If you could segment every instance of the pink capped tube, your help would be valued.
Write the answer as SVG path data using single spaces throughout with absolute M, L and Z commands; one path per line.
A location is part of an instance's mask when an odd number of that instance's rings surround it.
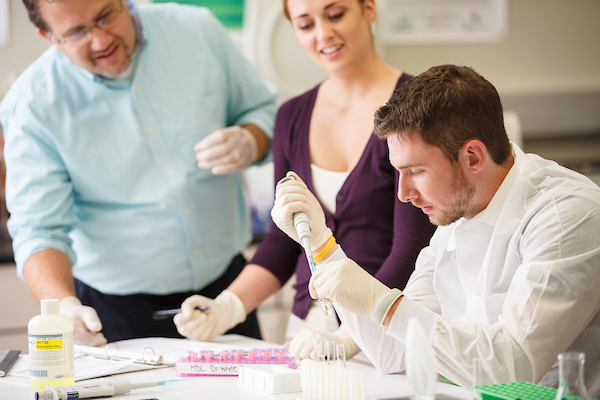
M 227 351 L 222 351 L 220 352 L 221 360 L 222 362 L 227 361 L 227 360 L 229 357 L 229 352 Z
M 248 354 L 249 359 L 249 363 L 255 363 L 256 361 L 255 362 L 256 351 L 252 350 L 254 351 L 249 351 Z
M 285 353 L 286 355 L 286 353 L 282 351 L 278 351 L 277 354 L 277 362 L 280 363 L 284 363 Z
M 234 359 L 235 363 L 239 363 L 241 359 L 242 355 L 243 354 L 239 351 L 235 351 L 233 354 Z
M 204 357 L 207 363 L 208 362 L 212 362 L 213 356 L 213 352 L 211 351 L 207 351 L 205 352 L 204 353 Z
M 269 351 L 264 351 L 262 352 L 263 358 L 263 362 L 265 363 L 269 363 L 270 359 L 271 352 Z

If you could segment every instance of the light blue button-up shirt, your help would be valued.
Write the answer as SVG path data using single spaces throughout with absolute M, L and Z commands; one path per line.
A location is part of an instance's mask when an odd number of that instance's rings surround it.
M 227 126 L 254 123 L 270 136 L 275 112 L 275 89 L 268 87 L 230 41 L 222 27 L 206 9 L 168 4 L 139 7 L 145 42 L 141 49 L 132 82 L 102 79 L 75 65 L 54 48 L 48 50 L 22 74 L 9 91 L 0 106 L 0 118 L 5 134 L 5 158 L 7 167 L 6 198 L 11 215 L 9 224 L 19 276 L 26 260 L 34 253 L 47 248 L 62 250 L 72 260 L 74 277 L 102 292 L 122 295 L 136 293 L 165 294 L 200 289 L 222 275 L 232 259 L 250 239 L 249 213 L 243 193 L 240 173 L 217 177 L 195 166 L 194 145 L 213 131 Z

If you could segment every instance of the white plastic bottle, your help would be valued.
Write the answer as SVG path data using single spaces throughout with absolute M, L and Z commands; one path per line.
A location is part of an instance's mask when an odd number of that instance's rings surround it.
M 40 392 L 46 390 L 46 385 L 55 386 L 63 386 L 74 385 L 73 329 L 72 321 L 68 316 L 59 314 L 59 299 L 43 299 L 41 303 L 41 314 L 32 318 L 28 324 L 30 386 L 33 392 Z

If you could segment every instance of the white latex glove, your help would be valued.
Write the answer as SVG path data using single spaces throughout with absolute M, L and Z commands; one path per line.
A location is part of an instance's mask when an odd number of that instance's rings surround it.
M 73 332 L 74 344 L 90 346 L 98 346 L 106 344 L 107 340 L 101 332 L 102 325 L 95 309 L 89 306 L 83 306 L 79 299 L 73 296 L 69 296 L 62 299 L 59 304 L 60 313 L 67 316 L 72 320 L 74 330 Z
M 252 164 L 258 157 L 258 146 L 255 138 L 248 129 L 238 126 L 231 126 L 213 132 L 201 141 L 195 145 L 196 158 L 196 165 L 201 168 L 206 169 L 211 169 L 212 173 L 216 175 L 221 175 L 230 174 L 244 169 Z
M 371 317 L 372 312 L 379 299 L 392 290 L 372 276 L 351 259 L 346 258 L 342 260 L 324 263 L 318 267 L 309 282 L 309 291 L 312 298 L 319 298 L 326 302 L 335 302 L 339 306 L 344 308 L 356 314 L 367 317 Z
M 295 336 L 289 345 L 289 352 L 296 358 L 300 360 L 306 358 L 317 359 L 317 340 L 322 339 L 335 342 L 336 346 L 340 344 L 344 344 L 345 352 L 347 360 L 353 357 L 361 351 L 357 344 L 353 340 L 343 325 L 334 333 L 330 334 L 308 329 L 304 329 Z
M 238 324 L 245 321 L 247 316 L 244 305 L 237 295 L 225 289 L 222 293 L 213 300 L 204 296 L 196 295 L 191 296 L 184 301 L 181 306 L 182 312 L 174 315 L 174 322 L 179 333 L 187 338 L 202 341 L 210 341 L 216 337 L 221 335 Z M 200 306 L 208 306 L 212 308 L 203 312 L 195 308 Z
M 299 243 L 299 239 L 294 225 L 293 216 L 294 212 L 306 212 L 309 217 L 311 228 L 311 240 L 310 244 L 313 251 L 324 245 L 332 235 L 331 230 L 325 225 L 325 216 L 322 207 L 314 195 L 308 189 L 305 183 L 294 173 L 290 171 L 285 176 L 294 175 L 297 179 L 281 180 L 276 187 L 276 196 L 274 205 L 271 211 L 272 219 L 278 228 L 294 240 Z

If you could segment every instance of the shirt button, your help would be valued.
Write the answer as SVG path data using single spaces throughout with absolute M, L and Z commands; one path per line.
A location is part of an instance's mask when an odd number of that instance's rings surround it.
M 338 201 L 341 201 L 343 198 L 344 197 L 342 193 L 338 193 L 336 197 L 337 202 Z
M 175 172 L 174 171 L 173 169 L 169 169 L 167 172 L 167 173 L 169 176 L 173 176 Z
M 190 208 L 189 207 L 186 211 L 188 215 L 191 215 L 192 213 L 192 209 Z
M 192 253 L 194 254 L 192 255 L 198 255 L 198 253 L 199 253 L 197 249 L 193 249 Z
M 148 130 L 149 133 L 152 134 L 155 132 L 154 129 L 155 128 L 150 127 Z

